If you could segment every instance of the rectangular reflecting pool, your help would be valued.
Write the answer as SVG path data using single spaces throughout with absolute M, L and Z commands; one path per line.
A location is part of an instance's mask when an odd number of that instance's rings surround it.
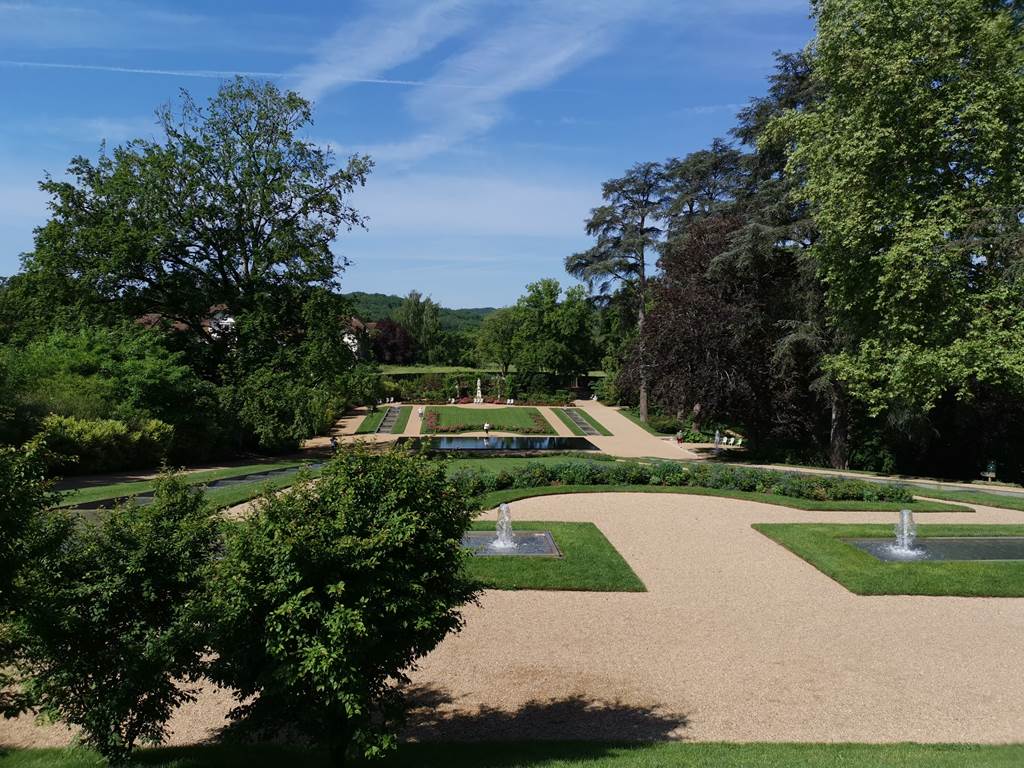
M 500 549 L 493 546 L 496 536 L 493 531 L 469 531 L 464 534 L 462 541 L 462 546 L 471 550 L 474 556 L 490 557 L 497 556 L 540 557 L 562 558 L 561 553 L 549 531 L 540 531 L 512 532 L 515 548 L 505 549 Z
M 880 560 L 890 562 L 938 561 L 995 561 L 1024 560 L 1024 536 L 1000 536 L 980 537 L 932 537 L 918 538 L 915 542 L 913 555 L 895 548 L 893 539 L 846 539 L 847 543 L 857 547 Z
M 584 437 L 506 436 L 479 437 L 457 436 L 441 436 L 439 437 L 401 437 L 395 443 L 417 448 L 425 446 L 428 450 L 438 452 L 496 452 L 505 453 L 524 452 L 561 451 L 598 451 L 597 447 Z

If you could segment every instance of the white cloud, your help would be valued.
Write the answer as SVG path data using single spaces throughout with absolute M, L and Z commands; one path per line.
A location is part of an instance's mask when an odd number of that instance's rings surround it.
M 425 87 L 418 89 L 408 97 L 408 107 L 415 118 L 429 127 L 421 133 L 401 142 L 366 148 L 370 154 L 386 160 L 410 161 L 445 150 L 467 139 L 486 133 L 504 116 L 508 99 L 522 92 L 544 88 L 578 66 L 605 53 L 614 43 L 617 36 L 629 22 L 648 18 L 653 6 L 646 2 L 621 3 L 615 0 L 588 0 L 584 2 L 565 3 L 558 0 L 544 0 L 523 5 L 512 17 L 495 24 L 460 53 L 446 59 Z M 451 86 L 461 86 L 462 90 L 450 91 Z
M 309 98 L 317 99 L 331 89 L 351 83 L 371 80 L 401 64 L 415 60 L 465 29 L 472 17 L 471 9 L 461 0 L 433 0 L 428 3 L 390 2 L 379 12 L 361 17 L 340 27 L 329 39 L 320 45 L 316 60 L 294 71 L 294 75 L 299 78 L 298 90 Z

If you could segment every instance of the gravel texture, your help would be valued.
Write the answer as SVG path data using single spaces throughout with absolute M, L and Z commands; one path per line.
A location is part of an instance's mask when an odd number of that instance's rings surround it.
M 421 709 L 415 713 L 407 735 L 415 739 L 683 739 L 737 741 L 972 742 L 1024 742 L 1024 599 L 855 596 L 749 526 L 756 522 L 891 522 L 892 514 L 808 512 L 737 500 L 679 495 L 589 494 L 528 499 L 512 504 L 513 520 L 594 521 L 646 584 L 648 593 L 488 592 L 467 613 L 467 626 L 428 656 L 413 677 Z M 172 720 L 172 744 L 205 740 L 220 726 L 231 701 L 225 692 L 206 691 Z M 67 730 L 38 727 L 27 717 L 0 723 L 0 745 L 50 745 L 67 743 Z M 980 507 L 969 523 L 1020 523 L 1024 512 Z M 964 522 L 963 514 L 931 514 L 927 523 Z

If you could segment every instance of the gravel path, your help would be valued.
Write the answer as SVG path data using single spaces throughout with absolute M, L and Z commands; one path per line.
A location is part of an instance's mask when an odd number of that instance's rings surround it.
M 467 627 L 428 656 L 413 679 L 424 707 L 413 720 L 409 736 L 422 739 L 593 738 L 600 739 L 682 739 L 735 741 L 978 742 L 1024 742 L 1024 599 L 856 596 L 749 527 L 754 522 L 892 522 L 892 514 L 808 512 L 736 500 L 679 495 L 593 494 L 528 499 L 512 504 L 514 519 L 595 522 L 648 586 L 648 593 L 489 592 L 467 614 Z M 207 691 L 173 720 L 173 744 L 207 739 L 230 704 L 226 694 Z M 26 718 L 0 723 L 0 745 L 65 744 L 67 731 L 39 728 Z M 1024 513 L 980 507 L 969 523 L 1020 523 Z M 964 522 L 963 514 L 931 514 L 927 523 Z

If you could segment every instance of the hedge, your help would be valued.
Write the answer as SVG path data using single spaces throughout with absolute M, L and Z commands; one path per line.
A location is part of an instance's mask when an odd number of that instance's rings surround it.
M 906 488 L 889 484 L 872 483 L 860 480 L 715 464 L 646 463 L 631 461 L 604 462 L 570 461 L 557 464 L 528 463 L 513 470 L 504 470 L 494 473 L 479 469 L 459 469 L 452 473 L 453 480 L 464 485 L 469 494 L 478 495 L 499 490 L 564 485 L 652 485 L 705 488 L 742 491 L 824 501 L 872 501 L 911 502 L 913 497 Z
M 165 457 L 175 435 L 171 425 L 155 419 L 147 419 L 134 424 L 108 419 L 87 419 L 51 414 L 43 419 L 40 431 L 32 441 L 44 443 L 49 471 L 72 474 L 97 472 L 157 466 Z

